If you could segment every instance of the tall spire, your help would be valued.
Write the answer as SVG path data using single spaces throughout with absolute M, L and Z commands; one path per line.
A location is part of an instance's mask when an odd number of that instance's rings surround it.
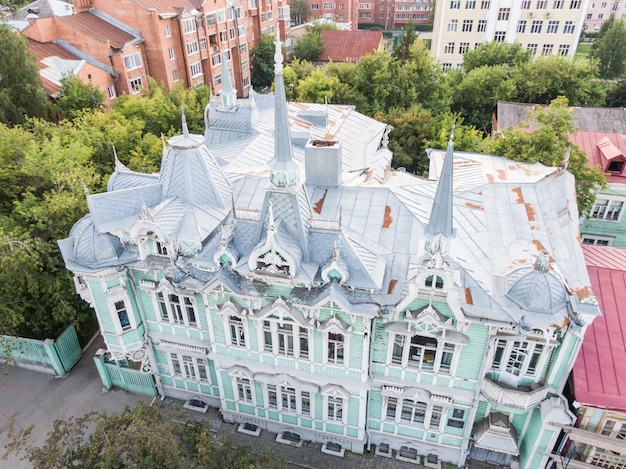
M 189 137 L 189 132 L 184 111 L 184 107 L 182 107 L 181 110 L 182 118 L 181 116 L 182 127 L 182 131 L 183 137 Z
M 283 59 L 279 35 L 277 30 L 276 40 L 275 59 L 275 145 L 274 158 L 270 164 L 270 177 L 271 181 L 275 186 L 282 187 L 292 187 L 297 185 L 299 181 L 299 168 L 293 160 L 291 139 L 290 134 L 286 95 L 284 86 L 283 67 Z
M 220 94 L 221 98 L 222 105 L 225 107 L 231 107 L 235 105 L 236 101 L 236 90 L 233 86 L 231 79 L 231 73 L 230 69 L 228 65 L 228 57 L 229 55 L 227 51 L 223 51 L 222 54 L 222 89 Z
M 445 237 L 450 237 L 454 235 L 455 231 L 453 227 L 453 208 L 452 204 L 453 194 L 453 177 L 454 127 L 453 125 L 451 132 L 446 152 L 442 171 L 439 179 L 430 217 L 425 231 L 427 235 L 434 236 L 440 234 Z

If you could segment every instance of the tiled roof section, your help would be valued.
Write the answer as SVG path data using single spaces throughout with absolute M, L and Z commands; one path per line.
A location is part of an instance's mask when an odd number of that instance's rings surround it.
M 606 168 L 606 164 L 607 160 L 602 151 L 602 145 L 604 145 L 605 151 L 609 149 L 613 152 L 613 157 L 615 157 L 615 151 L 619 152 L 623 155 L 626 155 L 626 135 L 615 133 L 611 133 L 584 131 L 579 131 L 574 135 L 570 133 L 569 138 L 570 140 L 584 150 L 588 157 L 588 165 L 592 167 L 599 165 L 602 169 Z M 626 168 L 621 175 L 613 173 L 607 173 L 607 181 L 613 183 L 626 183 Z
M 626 109 L 622 108 L 615 108 L 573 107 L 572 110 L 574 123 L 579 130 L 586 131 L 619 133 L 626 134 Z M 518 125 L 523 122 L 529 123 L 528 111 L 543 107 L 540 105 L 499 101 L 496 110 L 499 131 Z
M 139 0 L 138 3 L 149 9 L 153 8 L 157 10 L 159 14 L 179 14 L 181 10 L 185 9 L 189 11 L 193 9 L 200 9 L 203 2 L 202 0 Z
M 584 245 L 583 249 L 592 286 L 602 311 L 602 316 L 595 319 L 586 332 L 581 351 L 576 360 L 573 371 L 575 396 L 576 400 L 585 405 L 607 408 L 611 410 L 626 411 L 626 248 L 597 247 Z
M 318 60 L 320 61 L 349 62 L 358 62 L 364 55 L 372 54 L 379 49 L 382 39 L 382 31 L 371 31 L 359 30 L 355 31 L 333 30 L 322 30 L 321 37 L 325 48 Z
M 42 43 L 29 38 L 28 39 L 29 47 L 34 56 L 40 61 L 48 57 L 55 56 L 62 59 L 73 60 L 79 60 L 81 58 L 57 44 L 53 43 Z
M 40 75 L 44 89 L 49 96 L 57 96 L 61 89 L 60 80 L 63 72 L 68 73 L 63 67 L 69 67 L 69 71 L 77 72 L 77 68 L 84 64 L 79 57 L 55 43 L 43 43 L 27 38 L 30 50 L 36 58 L 38 62 L 40 70 Z
M 125 45 L 140 38 L 140 36 L 132 34 L 120 28 L 89 12 L 82 12 L 75 15 L 67 16 L 58 18 L 58 20 L 63 22 L 93 38 L 102 41 L 110 41 L 112 49 L 123 49 Z

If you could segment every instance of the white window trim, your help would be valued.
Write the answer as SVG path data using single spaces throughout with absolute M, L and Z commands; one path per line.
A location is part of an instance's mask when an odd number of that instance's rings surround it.
M 611 246 L 612 242 L 614 238 L 613 237 L 605 236 L 594 235 L 582 233 L 581 236 L 581 243 L 585 245 L 599 245 L 608 247 Z M 599 244 L 598 241 L 608 241 L 608 244 Z M 588 240 L 593 241 L 593 243 L 584 242 Z
M 348 415 L 347 417 L 348 412 L 350 393 L 342 387 L 337 385 L 326 385 L 321 391 L 323 398 L 323 417 L 326 422 L 334 424 L 338 424 L 340 423 L 344 425 L 347 423 Z M 330 401 L 329 398 L 342 399 L 341 406 L 341 420 L 337 420 L 329 415 L 329 405 Z
M 301 326 L 298 322 L 290 320 L 288 321 L 284 320 L 281 322 L 278 318 L 270 317 L 266 317 L 261 320 L 259 326 L 259 343 L 262 350 L 267 353 L 271 353 L 276 356 L 295 358 L 301 360 L 311 360 L 311 329 Z M 292 326 L 291 336 L 293 341 L 292 354 L 281 352 L 279 345 L 280 345 L 279 336 L 281 332 L 279 329 L 285 324 Z M 308 346 L 305 354 L 302 353 L 300 339 L 305 333 Z M 271 337 L 271 350 L 266 349 L 265 332 L 269 332 Z M 266 322 L 269 323 L 269 331 L 268 331 Z
M 621 197 L 616 197 L 604 194 L 599 194 L 589 214 L 589 220 L 602 221 L 610 222 L 615 223 L 620 223 L 622 219 L 623 214 L 626 208 L 626 200 Z M 622 203 L 619 214 L 616 221 L 606 217 L 609 212 L 609 208 L 613 202 Z M 602 217 L 594 217 L 592 216 L 595 211 L 596 206 L 600 206 L 599 201 L 603 200 L 607 200 L 606 208 Z
M 182 378 L 188 381 L 193 381 L 199 383 L 211 384 L 211 378 L 208 360 L 206 357 L 197 357 L 187 353 L 183 353 L 179 351 L 174 352 L 167 352 L 168 364 L 169 362 L 170 375 L 175 378 L 177 377 Z M 190 374 L 185 364 L 185 357 L 191 359 L 191 364 L 195 377 Z M 201 379 L 200 366 L 204 366 L 206 374 L 206 379 Z M 177 356 L 176 360 L 178 363 L 180 369 L 180 373 L 177 372 L 174 365 L 174 356 Z M 198 360 L 203 360 L 204 364 L 202 365 L 198 363 Z
M 130 307 L 131 303 L 126 290 L 121 286 L 111 288 L 107 290 L 107 299 L 106 299 L 108 307 L 117 335 L 121 335 L 137 329 L 137 325 L 136 318 L 133 309 Z M 119 320 L 115 303 L 123 300 L 125 307 L 126 313 L 128 317 L 130 325 L 127 329 L 123 328 Z
M 130 71 L 138 69 L 142 66 L 142 61 L 140 51 L 136 51 L 129 54 L 125 54 L 123 58 L 124 59 L 125 67 L 126 71 Z
M 154 292 L 153 301 L 155 310 L 157 317 L 160 322 L 168 323 L 174 326 L 180 326 L 196 328 L 200 328 L 199 313 L 195 296 L 196 295 L 189 295 L 181 294 L 177 292 L 166 289 Z M 176 320 L 177 315 L 174 312 L 175 304 L 170 298 L 170 294 L 179 297 L 181 310 L 182 322 Z M 167 311 L 167 318 L 163 317 L 159 295 L 162 295 L 164 305 Z M 193 310 L 195 318 L 195 323 L 191 323 L 187 308 L 190 306 Z M 190 304 L 185 303 L 186 299 L 190 301 Z
M 413 428 L 421 428 L 431 432 L 442 432 L 447 420 L 447 416 L 452 403 L 451 399 L 443 397 L 439 397 L 435 396 L 435 399 L 430 399 L 408 390 L 400 393 L 387 393 L 383 392 L 383 407 L 381 417 L 381 421 L 392 422 L 398 425 L 409 426 Z M 412 401 L 410 405 L 414 408 L 416 401 L 425 404 L 424 421 L 415 423 L 402 420 L 402 409 L 405 400 Z M 393 420 L 388 418 L 388 406 L 390 398 L 396 400 L 396 408 Z M 441 408 L 441 412 L 437 426 L 433 429 L 432 424 L 433 411 L 435 407 Z M 407 393 L 415 395 L 406 395 Z
M 249 333 L 248 322 L 246 318 L 233 314 L 229 314 L 224 317 L 225 321 L 224 325 L 225 329 L 225 336 L 227 340 L 227 346 L 236 348 L 241 349 L 249 349 L 250 347 Z M 235 341 L 232 333 L 231 326 L 235 324 L 239 325 L 238 321 L 233 320 L 235 319 L 241 321 L 241 324 L 244 344 L 240 345 L 241 339 L 237 337 Z
M 529 339 L 523 340 L 520 338 L 509 338 L 498 336 L 494 339 L 493 350 L 493 357 L 491 361 L 490 370 L 501 373 L 508 373 L 507 368 L 511 358 L 511 354 L 514 350 L 514 343 L 519 342 L 521 346 L 515 347 L 515 350 L 520 350 L 522 344 L 527 343 L 528 345 L 527 356 L 523 362 L 518 375 L 515 375 L 518 380 L 526 379 L 530 379 L 536 382 L 540 380 L 547 361 L 551 356 L 554 345 L 541 340 L 535 340 Z M 534 353 L 535 347 L 541 344 L 544 348 L 540 353 L 538 360 L 535 366 L 535 371 L 531 374 L 527 372 Z M 504 343 L 504 347 L 501 359 L 499 364 L 495 364 L 497 350 L 499 347 L 500 340 Z
M 165 25 L 165 36 L 166 38 L 170 38 L 171 36 L 171 30 L 170 25 Z
M 391 366 L 400 366 L 406 369 L 415 370 L 421 372 L 451 375 L 455 373 L 458 361 L 460 345 L 448 342 L 441 338 L 420 332 L 411 334 L 389 333 L 389 342 L 387 358 L 387 363 Z M 409 355 L 411 347 L 411 338 L 417 336 L 433 339 L 437 341 L 436 353 L 432 369 L 424 369 L 423 362 L 419 367 L 409 365 Z M 402 354 L 401 363 L 396 363 L 392 361 L 395 342 L 402 338 L 404 339 Z M 452 353 L 452 357 L 449 370 L 442 369 L 442 360 L 444 353 Z

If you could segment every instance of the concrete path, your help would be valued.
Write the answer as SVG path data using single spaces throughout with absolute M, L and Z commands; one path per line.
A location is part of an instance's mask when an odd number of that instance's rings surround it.
M 18 429 L 34 424 L 33 436 L 36 443 L 42 444 L 55 419 L 61 419 L 70 416 L 80 416 L 92 411 L 99 412 L 118 413 L 128 406 L 134 406 L 140 401 L 151 402 L 153 398 L 117 390 L 104 391 L 92 357 L 97 349 L 102 347 L 102 340 L 96 340 L 85 352 L 75 367 L 64 378 L 56 378 L 48 374 L 9 366 L 4 375 L 0 374 L 0 450 L 2 455 L 7 439 L 6 433 L 9 421 L 13 418 Z M 276 435 L 265 431 L 256 437 L 237 432 L 238 425 L 225 423 L 217 409 L 211 409 L 205 414 L 188 411 L 190 418 L 210 420 L 212 430 L 229 438 L 236 444 L 250 445 L 260 453 L 270 450 L 277 457 L 284 457 L 290 469 L 319 469 L 330 468 L 353 469 L 418 469 L 422 466 L 370 454 L 358 455 L 347 452 L 343 458 L 322 453 L 320 444 L 305 442 L 298 448 L 276 442 Z M 12 455 L 5 461 L 0 461 L 0 467 L 9 467 L 13 469 L 29 469 L 30 465 Z M 169 398 L 163 401 L 168 405 L 182 409 L 183 402 Z M 443 464 L 441 469 L 452 469 L 456 467 Z

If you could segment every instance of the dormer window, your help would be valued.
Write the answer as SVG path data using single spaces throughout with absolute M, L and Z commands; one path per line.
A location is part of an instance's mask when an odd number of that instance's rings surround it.
M 257 262 L 257 269 L 264 270 L 273 273 L 290 274 L 289 264 L 285 258 L 278 252 L 272 250 L 266 253 L 259 256 Z
M 621 173 L 623 169 L 624 163 L 623 161 L 611 161 L 608 166 L 607 169 L 608 172 Z
M 442 289 L 444 284 L 443 279 L 442 277 L 435 275 L 431 275 L 426 278 L 425 282 L 425 286 L 429 288 L 433 287 L 437 289 Z

